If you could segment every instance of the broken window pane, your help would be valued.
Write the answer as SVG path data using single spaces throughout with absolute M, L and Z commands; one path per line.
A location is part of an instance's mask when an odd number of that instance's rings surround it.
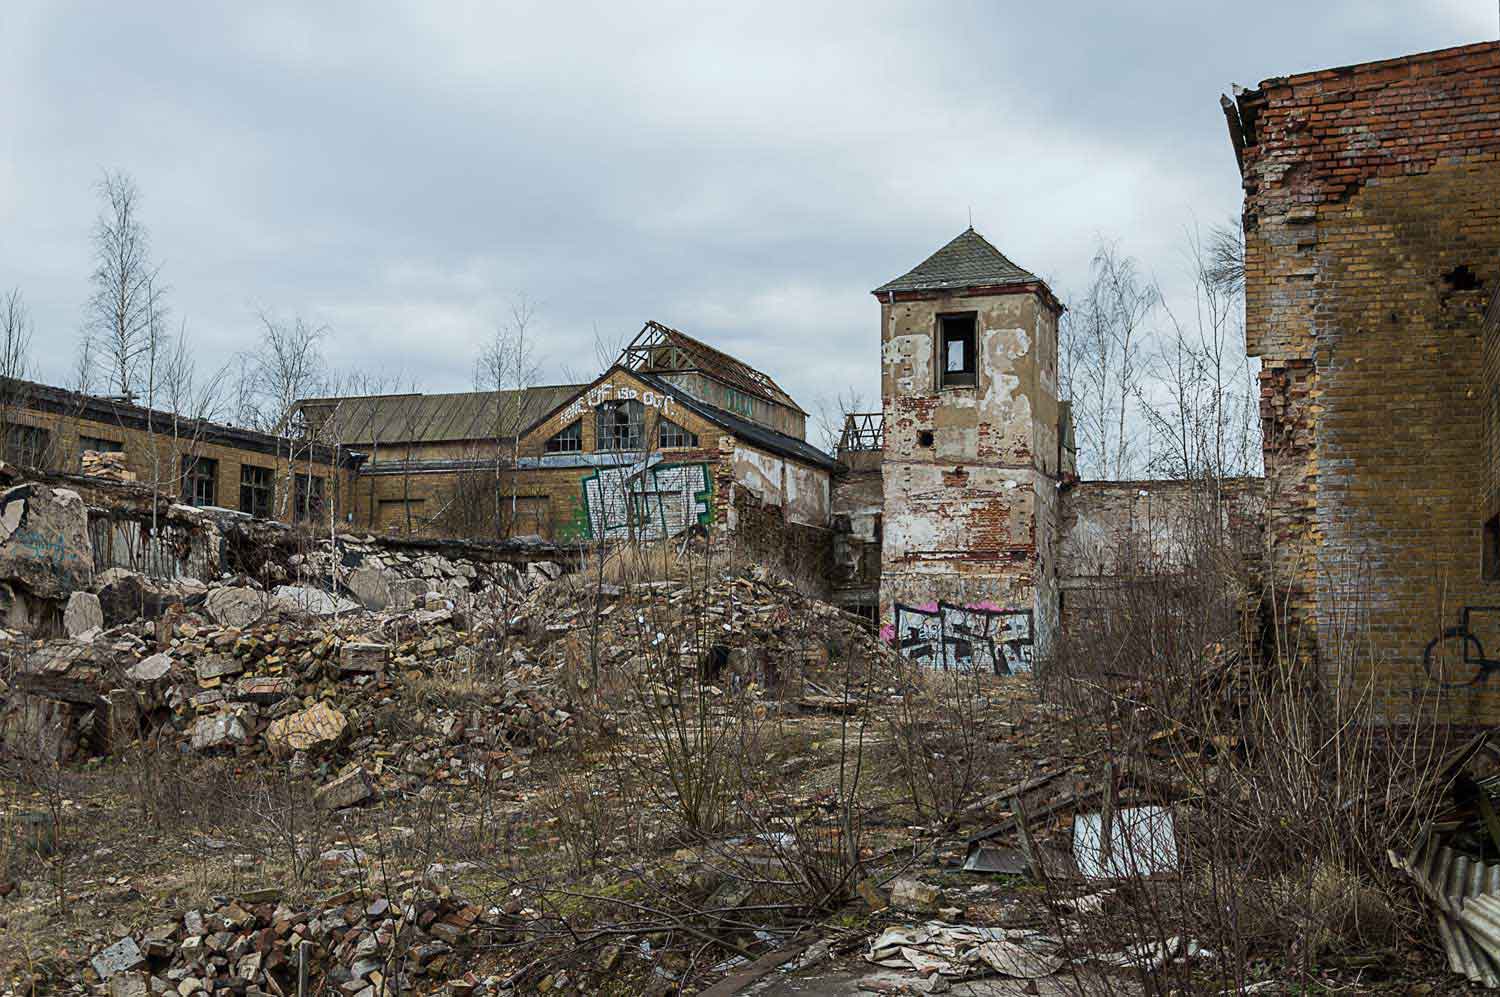
M 976 315 L 972 313 L 963 315 L 942 316 L 938 319 L 941 339 L 941 386 L 972 386 L 976 384 L 976 357 L 977 351 L 976 328 Z
M 641 402 L 633 400 L 603 402 L 596 410 L 596 421 L 597 449 L 603 451 L 633 451 L 642 449 L 644 433 L 644 407 Z

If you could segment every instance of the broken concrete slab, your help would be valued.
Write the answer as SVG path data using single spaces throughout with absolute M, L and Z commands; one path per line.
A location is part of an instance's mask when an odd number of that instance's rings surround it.
M 265 732 L 265 739 L 273 754 L 281 758 L 286 758 L 297 752 L 319 753 L 336 746 L 348 731 L 348 721 L 344 714 L 327 703 L 321 701 L 307 709 L 276 720 Z
M 243 722 L 234 714 L 222 714 L 217 716 L 200 718 L 193 727 L 190 744 L 194 751 L 209 751 L 232 747 L 245 743 L 247 735 Z
M 74 591 L 69 597 L 63 613 L 64 630 L 70 637 L 77 637 L 88 632 L 102 627 L 104 623 L 104 615 L 98 596 L 91 592 Z
M 241 674 L 245 669 L 245 662 L 228 655 L 218 654 L 211 654 L 203 657 L 196 663 L 196 673 L 200 681 L 206 681 Z
M 367 610 L 378 611 L 384 609 L 391 604 L 391 575 L 383 569 L 374 567 L 361 567 L 350 572 L 344 583 L 348 589 Z
M 283 585 L 275 588 L 272 593 L 271 604 L 274 608 L 290 612 L 304 613 L 314 616 L 326 616 L 356 611 L 361 608 L 359 604 L 351 600 L 336 596 L 321 589 L 305 585 Z
M 90 960 L 90 964 L 101 980 L 107 980 L 116 975 L 143 966 L 146 960 L 133 937 L 126 936 L 102 950 Z
M 88 527 L 87 508 L 78 493 L 64 489 L 53 489 L 39 483 L 31 482 L 11 487 L 0 494 L 0 577 L 18 584 L 35 597 L 62 600 L 72 592 L 91 588 L 94 580 L 94 557 Z
M 133 681 L 140 683 L 149 683 L 160 679 L 170 671 L 174 661 L 168 654 L 160 653 L 143 659 L 126 669 L 126 675 Z
M 354 673 L 377 673 L 384 670 L 390 658 L 390 648 L 389 644 L 370 642 L 351 642 L 343 645 L 340 650 L 339 666 L 342 671 Z
M 243 629 L 253 624 L 265 611 L 267 599 L 264 593 L 246 587 L 226 586 L 210 590 L 205 600 L 205 609 L 210 618 L 221 625 Z

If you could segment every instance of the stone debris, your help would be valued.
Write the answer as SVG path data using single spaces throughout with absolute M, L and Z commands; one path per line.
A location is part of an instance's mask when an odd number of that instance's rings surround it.
M 209 911 L 189 910 L 179 918 L 123 939 L 96 954 L 90 962 L 93 973 L 115 995 L 147 994 L 186 997 L 196 994 L 236 993 L 248 996 L 297 993 L 299 963 L 305 960 L 309 993 L 338 993 L 352 996 L 439 991 L 446 980 L 463 976 L 473 949 L 507 937 L 516 920 L 496 908 L 485 910 L 457 898 L 426 895 L 410 887 L 399 897 L 361 897 L 350 891 L 311 907 L 292 908 L 270 896 L 258 900 L 244 894 Z M 495 991 L 475 978 L 467 993 L 488 994 Z
M 326 702 L 320 701 L 312 707 L 273 721 L 264 734 L 269 749 L 278 757 L 287 758 L 298 752 L 321 754 L 330 750 L 342 740 L 348 729 L 348 721 L 344 714 Z
M 372 798 L 374 794 L 373 782 L 369 773 L 361 765 L 356 767 L 317 789 L 314 795 L 314 802 L 319 808 L 327 810 L 337 810 L 356 805 Z
M 343 645 L 340 652 L 339 666 L 342 671 L 357 673 L 378 673 L 384 670 L 390 657 L 390 648 L 388 644 L 359 642 L 351 642 Z
M 243 629 L 254 623 L 265 612 L 267 600 L 265 594 L 246 587 L 227 586 L 210 590 L 205 600 L 205 609 L 210 618 L 221 625 Z
M 63 615 L 64 630 L 70 636 L 75 637 L 90 631 L 104 626 L 104 616 L 99 597 L 91 592 L 75 591 L 69 596 Z
M 94 580 L 93 550 L 88 531 L 88 509 L 77 492 L 28 481 L 0 492 L 0 578 L 19 586 L 36 599 L 66 600 L 73 592 L 90 590 Z

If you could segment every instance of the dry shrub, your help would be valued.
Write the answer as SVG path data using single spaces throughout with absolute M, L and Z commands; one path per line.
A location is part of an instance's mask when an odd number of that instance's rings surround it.
M 984 728 L 983 713 L 987 704 L 984 677 L 975 670 L 936 670 L 910 664 L 896 675 L 902 691 L 894 710 L 887 720 L 894 777 L 918 820 L 934 822 L 949 828 L 955 827 L 959 817 L 976 798 L 980 787 L 999 761 L 1000 741 Z
M 1385 850 L 1404 851 L 1433 801 L 1430 782 L 1449 744 L 1448 729 L 1434 720 L 1429 703 L 1416 702 L 1405 717 L 1388 715 L 1374 695 L 1361 598 L 1352 593 L 1324 635 L 1321 670 L 1297 652 L 1290 625 L 1271 611 L 1275 594 L 1246 569 L 1259 561 L 1227 535 L 1213 488 L 1207 485 L 1182 548 L 1169 564 L 1142 557 L 1125 573 L 1132 580 L 1094 598 L 1086 613 L 1075 610 L 1073 632 L 1063 634 L 1041 673 L 1043 689 L 1070 708 L 1080 731 L 1097 731 L 1097 748 L 1114 761 L 1135 802 L 1175 802 L 1181 875 L 1158 883 L 1127 876 L 1132 902 L 1110 921 L 1110 929 L 1133 941 L 1191 937 L 1215 953 L 1211 972 L 1219 986 L 1244 986 L 1251 960 L 1266 957 L 1310 971 L 1320 953 L 1385 946 L 1408 905 L 1408 886 L 1391 874 Z M 1165 993 L 1167 972 L 1146 974 L 1153 988 Z

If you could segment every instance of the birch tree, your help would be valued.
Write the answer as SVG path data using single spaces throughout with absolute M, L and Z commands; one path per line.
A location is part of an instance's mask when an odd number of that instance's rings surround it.
M 93 342 L 87 355 L 101 366 L 105 387 L 130 400 L 142 390 L 143 365 L 153 342 L 160 340 L 166 315 L 165 290 L 159 279 L 159 267 L 152 261 L 149 235 L 140 217 L 140 193 L 127 173 L 106 172 L 97 189 L 102 203 L 93 233 L 94 267 L 91 277 L 93 291 L 86 308 L 85 336 Z

